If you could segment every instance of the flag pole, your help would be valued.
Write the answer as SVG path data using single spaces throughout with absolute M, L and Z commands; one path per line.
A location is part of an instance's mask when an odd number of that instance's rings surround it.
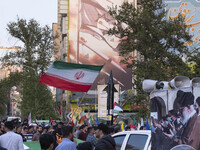
M 71 120 L 67 123 L 68 126 L 69 123 L 72 119 L 75 113 L 80 106 L 81 103 L 85 97 L 87 93 L 88 92 L 84 92 L 84 94 L 80 101 L 80 102 L 75 110 L 72 114 Z

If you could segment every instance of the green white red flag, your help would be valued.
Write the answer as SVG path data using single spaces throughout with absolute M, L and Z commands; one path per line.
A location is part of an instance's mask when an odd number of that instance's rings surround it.
M 37 125 L 38 127 L 39 124 L 36 118 L 35 121 L 35 122 Z
M 31 118 L 31 113 L 30 111 L 28 118 L 28 127 L 30 125 L 32 121 Z
M 82 124 L 84 124 L 84 120 L 87 119 L 86 115 L 84 111 L 84 109 L 81 113 L 79 122 L 77 123 Z
M 90 115 L 90 119 L 89 117 L 87 125 L 88 127 L 92 126 L 92 119 Z
M 48 69 L 46 73 L 43 74 L 40 78 L 40 83 L 44 84 L 58 88 L 65 90 L 71 91 L 82 92 L 87 92 L 90 88 L 98 75 L 103 66 L 88 65 L 82 64 L 69 63 L 60 61 L 55 61 Z

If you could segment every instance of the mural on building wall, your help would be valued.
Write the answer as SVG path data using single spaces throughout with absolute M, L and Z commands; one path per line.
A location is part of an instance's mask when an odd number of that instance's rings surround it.
M 194 36 L 192 42 L 187 41 L 185 44 L 191 47 L 191 49 L 195 47 L 199 47 L 200 41 L 200 15 L 199 17 L 200 9 L 200 0 L 163 0 L 166 5 L 166 9 L 168 10 L 167 17 L 168 19 L 172 19 L 172 20 L 176 18 L 180 15 L 183 17 L 185 17 L 185 20 L 184 21 L 189 28 L 190 33 Z
M 97 85 L 101 85 L 107 83 L 110 72 L 112 70 L 114 78 L 114 83 L 119 84 L 122 90 L 127 89 L 131 89 L 132 85 L 132 76 L 131 69 L 127 69 L 126 66 L 120 63 L 121 58 L 119 55 L 118 48 L 120 39 L 114 36 L 107 35 L 108 28 L 112 28 L 113 25 L 111 24 L 115 22 L 115 19 L 108 14 L 108 7 L 111 7 L 117 5 L 119 6 L 122 2 L 122 0 L 100 0 L 102 1 L 94 0 L 69 0 L 69 45 L 70 61 L 73 62 L 85 64 L 100 65 L 104 64 L 104 67 L 91 88 L 92 89 L 97 89 Z

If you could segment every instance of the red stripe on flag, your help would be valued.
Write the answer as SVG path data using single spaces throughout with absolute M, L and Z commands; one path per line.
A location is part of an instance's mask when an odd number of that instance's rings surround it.
M 62 110 L 60 106 L 60 116 L 62 114 Z
M 115 122 L 118 116 L 115 116 L 114 120 L 112 121 Z
M 44 74 L 40 77 L 40 81 L 39 82 L 43 84 L 44 84 L 58 88 L 65 90 L 80 92 L 87 92 L 90 88 L 92 84 L 88 85 L 83 85 L 74 83 L 64 80 L 51 76 L 46 75 L 48 74 Z
M 73 119 L 71 123 L 72 127 L 74 127 L 75 126 L 74 121 L 73 123 Z

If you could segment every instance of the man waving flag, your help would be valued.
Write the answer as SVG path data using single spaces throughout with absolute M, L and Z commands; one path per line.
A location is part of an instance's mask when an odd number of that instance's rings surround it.
M 82 64 L 69 63 L 60 61 L 55 61 L 48 69 L 46 73 L 43 74 L 40 78 L 40 83 L 44 84 L 58 88 L 65 90 L 71 91 L 82 92 L 87 92 L 90 88 L 98 75 L 103 66 L 88 65 Z

